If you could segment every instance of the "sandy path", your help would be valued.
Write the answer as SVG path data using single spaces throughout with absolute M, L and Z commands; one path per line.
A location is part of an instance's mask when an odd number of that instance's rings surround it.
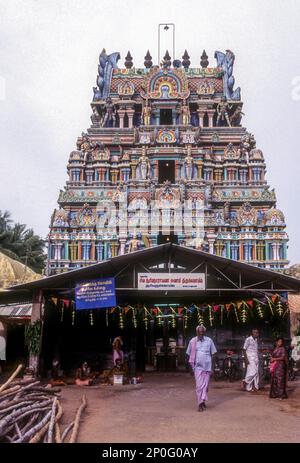
M 79 388 L 71 385 L 62 390 L 62 402 L 65 412 L 63 423 L 71 421 L 83 393 L 87 395 L 88 405 L 80 429 L 78 442 L 129 442 L 154 442 L 159 443 L 178 442 L 300 442 L 300 380 L 290 383 L 288 400 L 282 401 L 268 399 L 267 390 L 256 394 L 250 394 L 240 390 L 240 383 L 211 382 L 209 394 L 208 410 L 202 413 L 196 412 L 196 405 L 193 378 L 187 374 L 146 374 L 144 384 L 135 386 L 100 386 L 96 388 Z

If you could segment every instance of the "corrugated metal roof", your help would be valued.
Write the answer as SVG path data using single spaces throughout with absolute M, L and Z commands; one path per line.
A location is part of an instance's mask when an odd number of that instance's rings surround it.
M 16 304 L 6 305 L 0 306 L 0 317 L 15 317 L 19 318 L 19 317 L 23 318 L 27 318 L 31 317 L 32 308 L 32 304 L 28 303 L 29 304 Z
M 263 277 L 274 282 L 278 282 L 289 289 L 296 291 L 300 291 L 300 280 L 296 278 L 271 270 L 262 268 L 242 262 L 229 259 L 202 251 L 178 245 L 171 243 L 167 243 L 126 254 L 114 257 L 110 259 L 77 269 L 43 278 L 39 280 L 28 283 L 10 287 L 9 290 L 14 291 L 26 290 L 31 291 L 35 289 L 58 288 L 65 288 L 70 287 L 82 279 L 96 277 L 103 271 L 110 272 L 114 274 L 125 265 L 134 262 L 143 262 L 143 258 L 151 258 L 155 261 L 158 258 L 166 254 L 187 259 L 195 257 L 217 265 L 225 271 L 242 271 L 245 277 L 251 275 L 259 278 Z

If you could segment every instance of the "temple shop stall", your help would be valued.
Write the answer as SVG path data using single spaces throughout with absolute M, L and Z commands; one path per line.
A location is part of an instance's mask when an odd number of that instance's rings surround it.
M 26 326 L 30 325 L 32 304 L 31 303 L 23 304 L 9 304 L 0 306 L 0 362 L 2 372 L 13 367 L 19 363 L 26 364 L 28 361 L 28 350 L 26 346 Z
M 112 342 L 116 336 L 122 336 L 124 352 L 131 376 L 146 370 L 169 371 L 186 370 L 186 348 L 198 324 L 204 324 L 208 333 L 214 340 L 220 353 L 229 349 L 240 350 L 246 337 L 253 327 L 260 328 L 262 343 L 268 349 L 278 333 L 290 339 L 290 320 L 289 297 L 300 293 L 300 280 L 283 274 L 210 254 L 205 252 L 168 243 L 112 258 L 89 266 L 13 287 L 0 296 L 0 303 L 6 303 L 9 296 L 20 300 L 20 295 L 32 300 L 31 326 L 43 325 L 40 353 L 30 353 L 30 361 L 34 368 L 43 367 L 44 372 L 51 368 L 52 360 L 58 356 L 64 370 L 74 371 L 85 360 L 100 372 L 112 367 Z M 98 293 L 90 299 L 96 303 L 80 310 L 77 288 L 97 289 Z M 104 288 L 106 292 L 98 292 L 97 286 Z

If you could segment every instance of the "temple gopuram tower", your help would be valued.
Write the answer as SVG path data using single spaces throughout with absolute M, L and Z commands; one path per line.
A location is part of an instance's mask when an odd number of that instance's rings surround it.
M 90 128 L 77 139 L 76 149 L 70 153 L 68 164 L 68 180 L 58 199 L 59 208 L 54 211 L 50 225 L 47 273 L 53 274 L 88 265 L 117 256 L 170 241 L 228 258 L 275 270 L 281 270 L 287 266 L 287 237 L 284 216 L 276 207 L 276 196 L 265 180 L 266 167 L 263 153 L 256 145 L 255 137 L 242 126 L 243 106 L 239 88 L 234 88 L 233 68 L 235 57 L 230 50 L 215 52 L 216 65 L 210 67 L 205 50 L 199 58 L 200 66 L 192 69 L 187 51 L 183 55 L 182 60 L 172 60 L 167 51 L 161 64 L 154 66 L 149 50 L 146 55 L 143 68 L 135 68 L 129 51 L 122 69 L 118 65 L 120 53 L 107 54 L 104 49 L 99 56 L 97 84 L 94 90 Z M 188 212 L 186 216 L 182 214 L 183 205 L 187 205 Z

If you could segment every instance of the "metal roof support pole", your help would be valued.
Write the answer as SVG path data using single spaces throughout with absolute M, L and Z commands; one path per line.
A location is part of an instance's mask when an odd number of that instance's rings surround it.
M 33 290 L 32 303 L 31 323 L 32 325 L 37 321 L 42 319 L 42 310 L 43 294 L 43 290 L 39 289 L 34 291 Z M 39 354 L 34 353 L 30 352 L 29 355 L 29 367 L 32 371 L 35 377 L 38 373 L 39 363 Z M 41 336 L 40 343 L 42 340 L 42 334 Z
M 197 270 L 205 263 L 203 262 L 199 264 L 191 270 L 188 272 L 191 273 L 195 272 L 195 270 Z
M 271 281 L 269 280 L 262 280 L 258 282 L 253 284 L 244 286 L 243 289 L 253 288 L 253 287 L 264 284 L 264 283 L 268 283 Z
M 114 278 L 116 278 L 126 270 L 129 266 L 129 264 L 127 264 L 127 265 L 120 270 L 120 271 L 115 274 L 114 273 Z
M 0 360 L 5 361 L 6 359 L 6 350 L 7 332 L 7 324 L 2 321 L 0 321 Z M 1 372 L 1 364 L 0 366 L 0 374 Z
M 133 268 L 133 288 L 136 288 L 136 266 L 134 263 Z
M 219 273 L 228 281 L 234 286 L 237 288 L 242 287 L 240 286 L 239 286 L 225 274 L 220 270 L 218 268 L 211 264 L 212 267 Z

